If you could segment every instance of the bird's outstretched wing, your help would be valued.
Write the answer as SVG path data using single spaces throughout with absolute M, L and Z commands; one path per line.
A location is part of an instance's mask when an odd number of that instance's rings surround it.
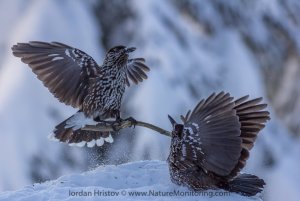
M 17 57 L 21 57 L 22 61 L 30 66 L 32 70 L 37 76 L 56 98 L 68 105 L 75 107 L 80 107 L 87 92 L 88 79 L 95 76 L 98 70 L 98 66 L 92 57 L 80 50 L 58 42 L 53 42 L 49 43 L 36 41 L 32 41 L 28 43 L 19 43 L 12 47 L 13 55 Z
M 270 119 L 270 113 L 264 110 L 267 106 L 267 104 L 261 103 L 262 98 L 257 98 L 252 100 L 248 100 L 249 96 L 245 96 L 234 101 L 235 105 L 234 109 L 235 109 L 238 117 L 241 124 L 241 129 L 242 149 L 241 156 L 238 162 L 235 167 L 230 174 L 230 177 L 235 177 L 245 165 L 247 160 L 249 156 L 249 152 L 252 148 L 259 132 L 265 127 L 265 123 Z
M 150 71 L 150 68 L 144 64 L 145 60 L 144 58 L 135 58 L 133 59 L 129 59 L 127 63 L 126 70 L 126 82 L 127 86 L 131 86 L 130 85 L 129 79 L 136 84 L 143 81 L 143 79 L 147 79 L 148 77 L 147 78 L 146 72 Z
M 183 159 L 190 161 L 197 165 L 202 167 L 205 171 L 209 171 L 221 176 L 229 175 L 237 163 L 241 154 L 242 147 L 242 143 L 239 119 L 234 108 L 235 105 L 231 96 L 222 92 L 218 94 L 213 94 L 206 99 L 201 100 L 192 112 L 188 112 L 186 116 L 182 118 L 184 122 L 184 127 L 182 139 L 182 150 L 181 150 Z

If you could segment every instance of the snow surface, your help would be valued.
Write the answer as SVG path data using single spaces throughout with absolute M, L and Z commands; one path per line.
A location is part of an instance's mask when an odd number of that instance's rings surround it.
M 278 200 L 299 201 L 299 185 L 300 177 L 299 170 L 300 160 L 300 144 L 299 139 L 296 145 L 292 146 L 292 148 L 284 158 L 283 158 L 281 163 L 274 167 L 270 172 L 268 176 L 268 183 L 269 187 L 267 189 L 266 196 L 266 200 Z M 283 190 L 275 190 L 277 189 L 283 189 Z
M 137 200 L 141 201 L 146 200 L 170 200 L 193 201 L 209 201 L 213 200 L 228 201 L 261 201 L 259 194 L 252 197 L 245 197 L 235 193 L 224 194 L 228 192 L 221 190 L 210 190 L 201 192 L 198 196 L 192 196 L 190 191 L 187 188 L 173 184 L 170 180 L 168 169 L 166 162 L 160 161 L 141 161 L 116 166 L 112 165 L 100 167 L 94 170 L 80 174 L 73 174 L 60 177 L 56 180 L 30 186 L 27 186 L 20 190 L 0 193 L 0 200 L 11 201 L 19 200 L 20 201 L 44 201 L 49 200 L 53 201 L 82 200 L 123 200 L 121 201 Z M 165 196 L 169 192 L 180 192 L 181 196 Z M 149 194 L 145 196 L 132 195 L 132 193 L 142 193 L 144 192 Z M 218 194 L 220 196 L 213 196 Z

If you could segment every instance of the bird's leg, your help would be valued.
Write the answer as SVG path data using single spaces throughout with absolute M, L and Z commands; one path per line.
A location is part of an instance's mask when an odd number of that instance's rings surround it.
M 120 117 L 120 111 L 115 111 L 116 115 L 116 122 L 120 124 L 122 124 L 120 123 L 124 120 Z
M 120 111 L 118 110 L 113 110 L 111 114 L 113 115 L 111 116 L 115 116 L 116 120 L 115 118 L 115 121 L 113 121 L 109 122 L 110 127 L 111 126 L 114 131 L 118 131 L 117 127 L 118 125 L 119 127 L 124 120 L 120 117 Z
M 118 131 L 117 126 L 118 126 L 121 124 L 117 122 L 111 122 L 110 126 L 112 127 L 113 131 L 116 131 L 114 132 Z M 116 124 L 117 124 L 117 125 L 116 126 Z
M 103 125 L 108 125 L 112 127 L 113 131 L 117 131 L 117 130 L 116 126 L 119 125 L 120 125 L 120 121 L 116 119 L 115 121 L 109 121 L 100 119 L 100 118 L 98 115 L 95 119 L 94 117 L 94 121 L 101 123 L 105 124 Z
M 124 121 L 129 121 L 134 128 L 135 128 L 135 127 L 137 123 L 137 122 L 133 117 L 129 117 L 125 119 L 122 119 L 120 116 L 120 111 L 118 110 L 115 111 L 116 117 L 116 121 L 119 125 L 120 124 Z
M 134 129 L 137 123 L 137 120 L 132 117 L 129 117 L 123 120 L 128 121 L 129 121 L 133 127 Z
M 120 126 L 123 120 L 120 116 L 120 111 L 118 110 L 113 110 L 112 113 L 112 115 L 116 117 L 116 120 L 112 122 L 110 122 L 110 125 L 114 131 L 115 131 L 119 130 L 115 127 L 117 126 Z
M 93 120 L 97 122 L 102 122 L 104 120 L 101 120 L 99 116 L 98 116 L 93 119 Z
M 105 124 L 108 124 L 113 123 L 111 121 L 101 120 L 99 116 L 95 118 L 94 117 L 94 121 Z
M 137 123 L 137 122 L 133 117 L 129 117 L 125 119 L 121 118 L 120 115 L 120 111 L 118 110 L 112 110 L 114 111 L 110 111 L 112 112 L 110 113 L 112 117 L 115 117 L 115 121 L 111 121 L 101 120 L 100 117 L 98 117 L 94 118 L 94 120 L 100 123 L 102 123 L 106 125 L 108 125 L 112 127 L 113 131 L 117 131 L 119 130 L 118 128 L 122 123 L 124 121 L 129 121 L 131 125 L 130 128 L 132 125 L 134 129 L 135 127 Z

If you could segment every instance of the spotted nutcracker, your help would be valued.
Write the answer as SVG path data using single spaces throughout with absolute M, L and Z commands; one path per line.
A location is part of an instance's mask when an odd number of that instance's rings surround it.
M 104 141 L 112 142 L 113 140 L 110 134 L 106 132 L 85 131 L 80 129 L 87 124 L 96 124 L 97 122 L 112 118 L 120 119 L 120 110 L 121 102 L 126 86 L 130 86 L 129 80 L 137 84 L 147 78 L 146 72 L 150 70 L 145 64 L 144 58 L 137 58 L 129 59 L 129 53 L 133 52 L 136 48 L 132 47 L 118 46 L 111 48 L 107 53 L 102 65 L 98 65 L 91 56 L 80 50 L 59 42 L 52 42 L 50 43 L 37 41 L 33 41 L 28 43 L 19 43 L 12 47 L 13 55 L 20 57 L 23 62 L 27 64 L 54 96 L 62 102 L 75 108 L 79 108 L 79 111 L 63 122 L 57 125 L 52 136 L 54 139 L 74 145 L 83 146 L 87 144 L 88 147 L 99 146 L 103 145 Z
M 252 196 L 262 191 L 264 185 L 264 181 L 256 176 L 249 174 L 240 174 L 240 170 L 243 169 L 249 156 L 249 152 L 252 148 L 258 134 L 265 126 L 266 121 L 270 119 L 269 112 L 262 110 L 268 105 L 260 103 L 263 98 L 259 98 L 248 101 L 249 95 L 234 101 L 230 94 L 222 92 L 218 94 L 213 94 L 205 100 L 201 100 L 191 113 L 190 110 L 185 117 L 181 116 L 183 124 L 176 123 L 174 119 L 169 116 L 171 122 L 173 127 L 170 151 L 168 161 L 171 179 L 176 184 L 186 186 L 194 190 L 202 190 L 215 188 L 219 188 L 244 195 L 248 196 Z

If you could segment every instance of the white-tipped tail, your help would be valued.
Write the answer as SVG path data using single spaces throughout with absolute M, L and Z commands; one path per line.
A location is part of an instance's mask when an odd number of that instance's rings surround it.
M 104 142 L 113 143 L 114 140 L 113 139 L 111 135 L 109 135 L 109 137 L 104 138 L 100 137 L 99 139 L 94 139 L 88 142 L 84 141 L 77 143 L 69 143 L 69 146 L 71 146 L 84 147 L 86 144 L 88 148 L 92 148 L 96 146 L 100 147 L 104 145 Z
M 95 125 L 98 123 L 92 119 L 88 118 L 86 118 L 84 114 L 81 112 L 79 112 L 69 118 L 58 125 L 55 128 L 54 132 L 47 137 L 50 139 L 56 141 L 64 142 L 69 144 L 71 146 L 83 147 L 87 144 L 87 147 L 91 148 L 95 146 L 101 146 L 105 143 L 103 142 L 113 143 L 114 140 L 109 132 L 92 131 L 84 130 L 79 129 L 83 127 L 86 125 Z
M 114 142 L 114 141 L 110 133 L 109 136 L 103 139 L 107 142 L 112 143 Z

